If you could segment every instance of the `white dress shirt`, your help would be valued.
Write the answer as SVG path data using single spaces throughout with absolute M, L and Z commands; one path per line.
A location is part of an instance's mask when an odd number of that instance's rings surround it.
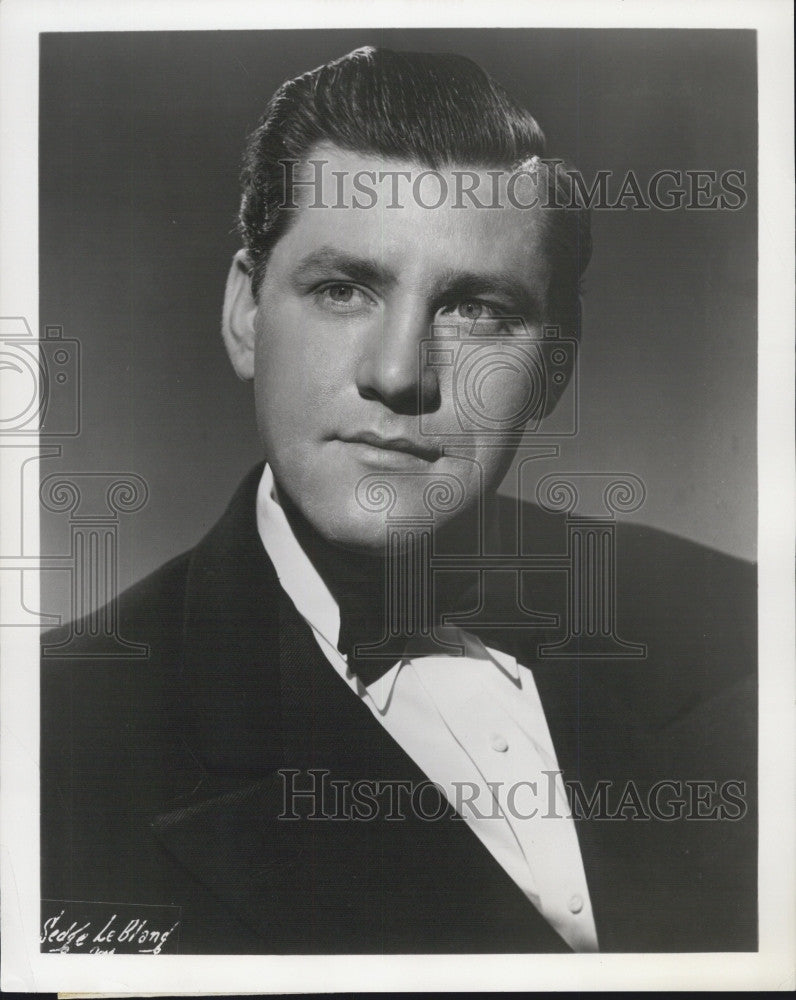
M 465 656 L 405 656 L 367 688 L 349 669 L 345 657 L 337 648 L 341 619 L 336 601 L 297 540 L 276 497 L 272 472 L 266 463 L 257 494 L 257 528 L 283 588 L 309 626 L 328 661 L 355 697 L 359 697 L 386 731 L 432 781 L 438 785 L 472 831 L 552 927 L 576 952 L 598 951 L 597 935 L 579 845 L 546 719 L 531 670 L 507 654 L 490 649 L 472 634 L 456 628 L 456 641 L 464 646 Z

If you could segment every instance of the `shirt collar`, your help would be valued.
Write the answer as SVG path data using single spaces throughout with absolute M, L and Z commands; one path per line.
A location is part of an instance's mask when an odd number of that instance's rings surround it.
M 340 613 L 338 604 L 320 575 L 296 538 L 277 497 L 272 470 L 266 462 L 257 492 L 256 509 L 258 532 L 264 547 L 273 564 L 282 587 L 304 619 L 332 648 L 337 649 L 340 629 Z M 520 681 L 519 667 L 515 658 L 509 654 L 486 647 L 478 637 L 455 626 L 447 626 L 446 637 L 464 646 L 464 655 L 476 659 L 488 659 L 516 682 Z M 400 669 L 412 658 L 408 655 L 367 687 L 357 677 L 357 684 L 360 694 L 367 692 L 380 712 L 387 710 Z
M 282 587 L 304 619 L 331 644 L 336 647 L 340 629 L 340 614 L 338 605 L 322 578 L 299 543 L 276 496 L 275 484 L 271 468 L 266 462 L 257 493 L 256 510 L 258 531 L 265 549 L 273 564 Z
M 464 646 L 464 656 L 474 659 L 490 660 L 516 683 L 521 684 L 518 661 L 509 654 L 486 647 L 478 637 L 455 626 L 448 626 L 447 638 L 455 639 Z M 402 667 L 411 660 L 411 656 L 406 656 L 393 667 L 367 687 L 357 680 L 361 691 L 367 691 L 380 713 L 384 713 L 388 707 L 396 681 Z M 457 657 L 451 657 L 454 667 Z

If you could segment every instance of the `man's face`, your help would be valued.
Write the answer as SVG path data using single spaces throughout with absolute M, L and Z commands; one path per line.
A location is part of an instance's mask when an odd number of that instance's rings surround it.
M 290 226 L 272 250 L 261 286 L 255 319 L 254 374 L 258 429 L 280 490 L 327 541 L 360 551 L 379 552 L 384 547 L 385 497 L 394 492 L 393 516 L 427 518 L 437 499 L 434 523 L 438 528 L 478 503 L 480 495 L 495 492 L 512 459 L 516 435 L 514 416 L 529 406 L 529 378 L 517 360 L 530 337 L 540 337 L 550 270 L 544 253 L 541 209 L 458 207 L 451 197 L 439 208 L 423 207 L 406 181 L 398 190 L 398 209 L 382 196 L 375 208 L 352 208 L 350 178 L 361 171 L 410 170 L 415 178 L 425 167 L 326 147 L 312 154 L 327 160 L 324 177 L 341 170 L 348 179 L 343 209 L 330 207 L 341 200 L 330 184 L 323 200 L 328 207 L 307 207 L 313 196 L 301 197 Z M 480 351 L 478 364 L 469 366 L 468 384 L 455 384 L 473 351 Z M 429 342 L 433 328 L 448 327 L 437 351 Z M 426 205 L 437 200 L 433 179 L 421 195 Z M 527 326 L 500 323 L 500 317 L 523 317 Z M 441 483 L 442 493 L 428 494 L 433 483 Z

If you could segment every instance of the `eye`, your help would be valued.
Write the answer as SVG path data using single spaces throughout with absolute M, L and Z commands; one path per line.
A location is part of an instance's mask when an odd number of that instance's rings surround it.
M 356 286 L 346 282 L 334 282 L 317 289 L 315 294 L 321 307 L 333 312 L 342 313 L 352 313 L 368 307 L 374 304 L 372 299 Z
M 496 304 L 474 298 L 460 300 L 442 309 L 441 313 L 464 319 L 468 325 L 466 329 L 469 335 L 478 336 L 506 336 L 512 334 L 520 321 L 511 311 L 503 308 Z
M 347 304 L 352 300 L 355 289 L 349 285 L 342 284 L 329 287 L 326 291 L 330 300 L 338 304 Z
M 474 321 L 480 318 L 484 313 L 486 308 L 484 304 L 476 300 L 466 300 L 459 303 L 456 310 L 459 316 L 468 320 Z

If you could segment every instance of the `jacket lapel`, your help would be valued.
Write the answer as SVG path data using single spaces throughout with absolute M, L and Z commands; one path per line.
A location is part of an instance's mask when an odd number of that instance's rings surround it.
M 186 588 L 182 663 L 172 696 L 175 729 L 184 735 L 199 770 L 189 772 L 191 794 L 153 820 L 153 830 L 166 849 L 277 951 L 470 950 L 546 951 L 567 948 L 462 821 L 343 822 L 282 819 L 288 780 L 305 790 L 312 769 L 349 784 L 362 780 L 424 782 L 426 778 L 327 664 L 309 629 L 285 595 L 262 546 L 256 526 L 256 495 L 261 465 L 245 479 L 224 516 L 192 553 Z M 580 781 L 588 794 L 606 777 L 613 782 L 614 801 L 624 778 L 645 781 L 651 772 L 650 730 L 655 712 L 672 715 L 664 697 L 652 701 L 638 689 L 653 686 L 654 665 L 536 660 L 536 645 L 554 639 L 554 629 L 502 631 L 491 629 L 477 632 L 488 644 L 511 650 L 521 662 L 532 665 L 563 777 Z M 629 912 L 638 912 L 638 888 L 651 882 L 650 855 L 638 838 L 645 825 L 618 821 L 577 821 L 577 828 L 602 947 L 608 947 Z M 552 612 L 550 581 L 531 574 L 524 597 L 528 607 Z M 554 550 L 540 524 L 534 533 L 541 549 Z M 321 809 L 336 810 L 333 790 Z M 640 722 L 631 707 L 646 706 Z M 299 773 L 292 779 L 279 772 L 287 768 Z
M 568 948 L 461 820 L 449 808 L 445 817 L 431 823 L 411 815 L 391 823 L 381 812 L 372 822 L 287 820 L 286 797 L 289 780 L 297 790 L 307 790 L 310 771 L 328 772 L 328 780 L 420 783 L 428 780 L 327 664 L 310 631 L 283 592 L 257 533 L 255 503 L 261 465 L 246 478 L 222 519 L 192 554 L 186 592 L 182 665 L 172 698 L 175 720 L 202 772 L 193 794 L 153 819 L 152 830 L 173 857 L 266 941 L 271 951 L 556 951 Z M 320 805 L 328 814 L 341 806 L 333 791 Z M 316 803 L 322 787 L 316 774 L 315 799 L 300 799 L 306 807 Z
M 245 478 L 224 515 L 192 553 L 187 577 L 183 624 L 182 660 L 172 697 L 175 712 L 188 731 L 191 747 L 210 776 L 225 775 L 234 783 L 257 778 L 283 762 L 279 699 L 279 616 L 274 596 L 279 588 L 276 574 L 264 551 L 257 532 L 255 502 L 262 464 Z

